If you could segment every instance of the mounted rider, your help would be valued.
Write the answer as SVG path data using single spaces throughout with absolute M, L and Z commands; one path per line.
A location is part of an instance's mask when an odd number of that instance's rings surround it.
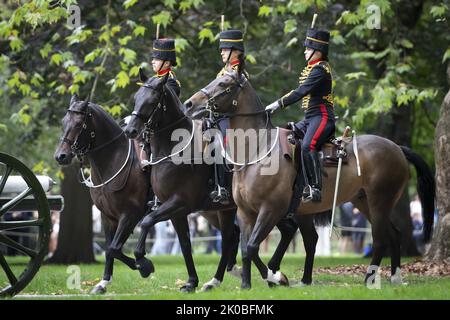
M 244 60 L 245 50 L 242 30 L 224 30 L 219 35 L 219 48 L 224 66 L 215 77 L 218 78 L 226 74 L 230 68 L 235 71 L 237 71 L 244 68 Z M 231 182 L 227 178 L 225 174 L 226 170 L 226 164 L 215 164 L 216 179 L 216 189 L 209 195 L 215 202 L 219 202 L 223 204 L 229 203 L 230 197 L 228 190 L 230 188 Z M 220 119 L 217 123 L 224 139 L 224 147 L 226 144 L 226 131 L 229 127 L 229 118 Z M 242 70 L 243 74 L 248 78 L 248 75 L 245 70 Z
M 175 41 L 174 39 L 161 38 L 154 40 L 153 44 L 152 57 L 152 67 L 155 73 L 154 77 L 160 78 L 166 76 L 167 72 L 170 75 L 167 81 L 167 85 L 180 97 L 181 85 L 171 67 L 175 67 L 177 64 L 176 60 Z
M 168 74 L 166 85 L 172 89 L 176 94 L 179 98 L 181 91 L 181 85 L 174 72 L 174 71 L 171 69 L 177 65 L 176 58 L 175 39 L 161 38 L 153 41 L 152 54 L 152 61 L 151 61 L 153 70 L 155 73 L 154 77 L 160 78 L 164 77 Z M 156 209 L 159 202 L 157 198 L 152 189 L 149 192 L 149 198 L 154 200 L 148 202 L 148 206 L 152 208 Z M 149 155 L 151 151 L 148 149 L 147 152 Z M 146 150 L 148 147 L 149 149 L 149 144 L 147 143 Z
M 328 48 L 330 35 L 328 31 L 318 30 L 313 27 L 307 30 L 306 38 L 304 44 L 305 48 L 304 52 L 307 65 L 300 74 L 298 87 L 266 107 L 266 109 L 272 112 L 280 108 L 285 108 L 290 105 L 302 100 L 302 107 L 305 111 L 305 118 L 294 125 L 294 132 L 298 132 L 304 135 L 302 143 L 302 159 L 305 169 L 309 187 L 305 188 L 303 192 L 303 202 L 311 201 L 316 202 L 321 202 L 322 175 L 318 152 L 323 144 L 335 133 L 335 120 L 333 103 L 332 80 L 331 68 L 328 59 Z

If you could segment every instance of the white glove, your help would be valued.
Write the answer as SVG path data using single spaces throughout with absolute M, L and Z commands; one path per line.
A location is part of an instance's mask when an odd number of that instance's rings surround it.
M 265 108 L 266 111 L 270 111 L 272 113 L 280 107 L 278 101 L 276 101 L 272 103 Z
M 131 118 L 131 115 L 127 116 L 123 119 L 123 120 L 125 124 L 125 125 L 129 125 L 128 124 Z

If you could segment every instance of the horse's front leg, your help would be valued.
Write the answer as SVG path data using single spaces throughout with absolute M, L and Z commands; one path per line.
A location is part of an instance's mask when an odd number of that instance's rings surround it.
M 189 277 L 188 280 L 180 289 L 183 292 L 195 292 L 195 288 L 197 287 L 199 282 L 194 263 L 192 255 L 192 250 L 189 231 L 189 227 L 187 219 L 188 212 L 185 211 L 185 215 L 179 214 L 175 218 L 171 218 L 180 243 L 181 249 L 185 262 Z
M 90 293 L 93 294 L 102 294 L 106 293 L 106 286 L 112 282 L 114 259 L 111 253 L 108 249 L 113 239 L 117 229 L 117 225 L 113 226 L 107 221 L 103 220 L 103 224 L 105 236 L 106 243 L 105 258 L 105 263 L 104 274 L 102 280 L 94 286 Z

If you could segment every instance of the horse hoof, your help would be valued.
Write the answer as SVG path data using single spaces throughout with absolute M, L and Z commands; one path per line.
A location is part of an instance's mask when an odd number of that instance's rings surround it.
M 205 292 L 212 291 L 212 289 L 216 288 L 215 287 L 211 285 L 207 284 L 206 284 L 202 287 L 201 292 Z
M 289 281 L 286 275 L 283 273 L 279 271 L 278 271 L 274 273 L 269 269 L 268 273 L 267 282 L 269 286 L 270 287 L 279 286 L 277 285 L 284 286 L 289 286 Z
M 96 285 L 98 286 L 95 286 L 90 292 L 90 294 L 97 295 L 105 294 L 107 290 L 106 287 L 100 286 Z
M 180 289 L 181 292 L 186 293 L 191 293 L 195 292 L 195 287 L 193 285 L 189 284 L 184 284 L 186 285 L 183 285 Z
M 243 278 L 242 277 L 242 268 L 236 265 L 234 265 L 232 269 L 228 271 L 227 272 L 231 275 L 239 279 Z
M 201 292 L 205 292 L 210 291 L 215 288 L 220 286 L 221 282 L 215 278 L 214 278 L 208 282 L 204 284 L 201 290 Z
M 246 290 L 250 290 L 251 288 L 251 284 L 247 283 L 242 283 L 241 288 L 241 289 Z
M 136 266 L 140 273 L 143 278 L 147 278 L 150 274 L 154 272 L 154 267 L 153 263 L 149 260 L 145 258 L 142 258 L 136 261 Z

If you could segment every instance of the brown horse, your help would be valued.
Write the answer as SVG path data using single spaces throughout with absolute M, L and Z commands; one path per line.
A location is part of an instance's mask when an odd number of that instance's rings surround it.
M 188 115 L 197 118 L 212 114 L 217 118 L 230 118 L 230 129 L 256 130 L 267 129 L 267 150 L 273 148 L 270 154 L 254 164 L 236 167 L 233 179 L 233 195 L 238 208 L 238 216 L 241 229 L 241 245 L 243 260 L 242 288 L 250 288 L 250 262 L 257 253 L 261 243 L 279 220 L 285 215 L 292 195 L 292 187 L 296 173 L 294 165 L 283 156 L 277 136 L 277 130 L 271 123 L 255 91 L 248 80 L 238 72 L 230 70 L 227 74 L 214 80 L 185 103 Z M 388 139 L 373 135 L 362 135 L 357 138 L 360 165 L 362 174 L 358 177 L 353 142 L 347 145 L 348 164 L 342 167 L 338 199 L 338 204 L 350 201 L 365 215 L 372 225 L 373 247 L 373 255 L 370 267 L 365 278 L 366 283 L 373 283 L 379 265 L 386 247 L 391 246 L 391 282 L 396 283 L 401 282 L 400 265 L 400 249 L 399 232 L 391 220 L 391 213 L 409 180 L 409 171 L 408 160 L 416 167 L 418 178 L 418 188 L 424 210 L 425 222 L 425 239 L 429 239 L 433 222 L 434 200 L 435 195 L 434 178 L 428 166 L 417 154 L 405 147 L 400 147 Z M 296 213 L 298 217 L 329 210 L 332 206 L 337 170 L 329 167 L 324 169 L 322 199 L 321 203 L 306 203 L 299 206 Z M 266 166 L 278 164 L 277 174 L 270 175 L 261 174 Z M 246 162 L 254 160 L 247 157 Z

